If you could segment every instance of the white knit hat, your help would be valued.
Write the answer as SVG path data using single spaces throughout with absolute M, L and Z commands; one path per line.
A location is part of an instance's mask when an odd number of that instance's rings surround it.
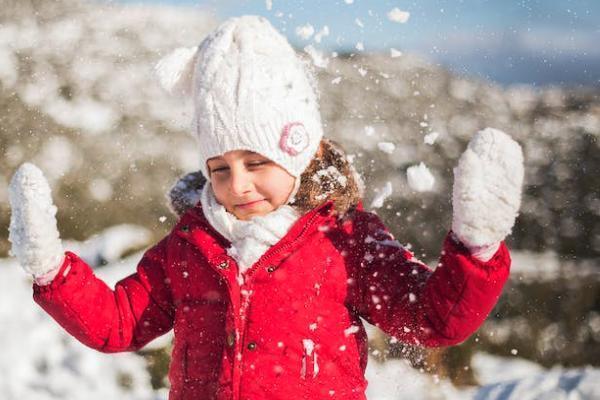
M 323 132 L 314 77 L 284 37 L 264 17 L 245 16 L 228 19 L 202 41 L 199 47 L 190 49 L 178 49 L 157 63 L 156 70 L 163 87 L 172 93 L 193 96 L 195 111 L 193 129 L 197 136 L 199 147 L 201 172 L 209 179 L 206 163 L 208 159 L 233 150 L 248 150 L 262 154 L 280 165 L 296 178 L 304 171 L 317 151 Z

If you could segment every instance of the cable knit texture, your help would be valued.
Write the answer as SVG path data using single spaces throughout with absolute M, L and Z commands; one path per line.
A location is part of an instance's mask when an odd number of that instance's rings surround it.
M 285 38 L 264 17 L 245 16 L 229 19 L 222 24 L 200 44 L 196 53 L 191 49 L 178 49 L 158 62 L 156 69 L 160 81 L 168 91 L 189 92 L 193 94 L 195 113 L 193 128 L 199 142 L 200 170 L 210 180 L 205 162 L 210 158 L 235 150 L 248 150 L 260 153 L 282 166 L 293 176 L 298 177 L 307 167 L 317 150 L 323 133 L 315 79 L 310 70 L 309 65 L 300 59 Z M 187 81 L 193 86 L 184 90 Z M 190 68 L 191 60 L 195 60 L 194 68 Z

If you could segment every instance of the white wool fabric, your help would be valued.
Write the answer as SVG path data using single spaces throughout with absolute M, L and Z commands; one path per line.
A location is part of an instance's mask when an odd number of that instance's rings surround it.
M 228 250 L 228 254 L 235 259 L 239 267 L 239 278 L 272 246 L 282 239 L 299 217 L 299 213 L 292 207 L 286 204 L 265 215 L 254 217 L 246 221 L 240 220 L 235 216 L 227 211 L 225 207 L 216 200 L 211 183 L 207 182 L 202 191 L 201 198 L 202 210 L 209 223 L 222 235 L 231 242 L 231 246 Z
M 205 177 L 210 179 L 206 164 L 207 159 L 235 150 L 247 150 L 259 153 L 282 166 L 293 176 L 298 177 L 306 168 L 317 151 L 323 132 L 315 79 L 307 63 L 300 59 L 286 39 L 262 16 L 243 16 L 228 19 L 202 41 L 196 52 L 190 49 L 184 51 L 180 49 L 163 59 L 156 68 L 160 81 L 167 90 L 177 89 L 183 92 L 182 88 L 188 80 L 192 85 L 191 91 L 195 108 L 193 129 L 199 142 L 200 168 Z M 190 54 L 195 57 L 194 68 L 189 68 Z
M 155 67 L 155 71 L 162 87 L 170 94 L 176 96 L 187 96 L 191 95 L 193 73 L 198 47 L 191 48 L 177 48 L 158 62 Z
M 519 211 L 524 173 L 522 149 L 519 144 L 504 132 L 489 127 L 473 135 L 466 150 L 461 156 L 454 172 L 452 229 L 456 236 L 473 252 L 487 257 L 511 231 Z
M 58 209 L 52 204 L 51 190 L 41 170 L 31 163 L 25 163 L 18 168 L 12 178 L 9 187 L 9 200 L 11 208 L 11 216 L 9 230 L 9 240 L 12 244 L 11 253 L 15 256 L 25 271 L 35 276 L 46 275 L 50 272 L 56 272 L 64 258 L 64 253 L 58 230 L 55 216 Z

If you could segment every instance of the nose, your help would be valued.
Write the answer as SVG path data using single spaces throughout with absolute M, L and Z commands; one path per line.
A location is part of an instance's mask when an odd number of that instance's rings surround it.
M 233 196 L 239 197 L 243 197 L 247 193 L 251 191 L 252 184 L 250 176 L 243 168 L 231 168 L 230 177 L 230 191 Z

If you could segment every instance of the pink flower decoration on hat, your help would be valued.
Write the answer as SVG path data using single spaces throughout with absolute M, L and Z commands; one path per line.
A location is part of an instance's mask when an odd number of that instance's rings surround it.
M 283 151 L 293 156 L 295 156 L 299 154 L 307 148 L 309 144 L 309 135 L 303 124 L 299 122 L 291 122 L 284 126 L 280 142 L 280 146 Z

